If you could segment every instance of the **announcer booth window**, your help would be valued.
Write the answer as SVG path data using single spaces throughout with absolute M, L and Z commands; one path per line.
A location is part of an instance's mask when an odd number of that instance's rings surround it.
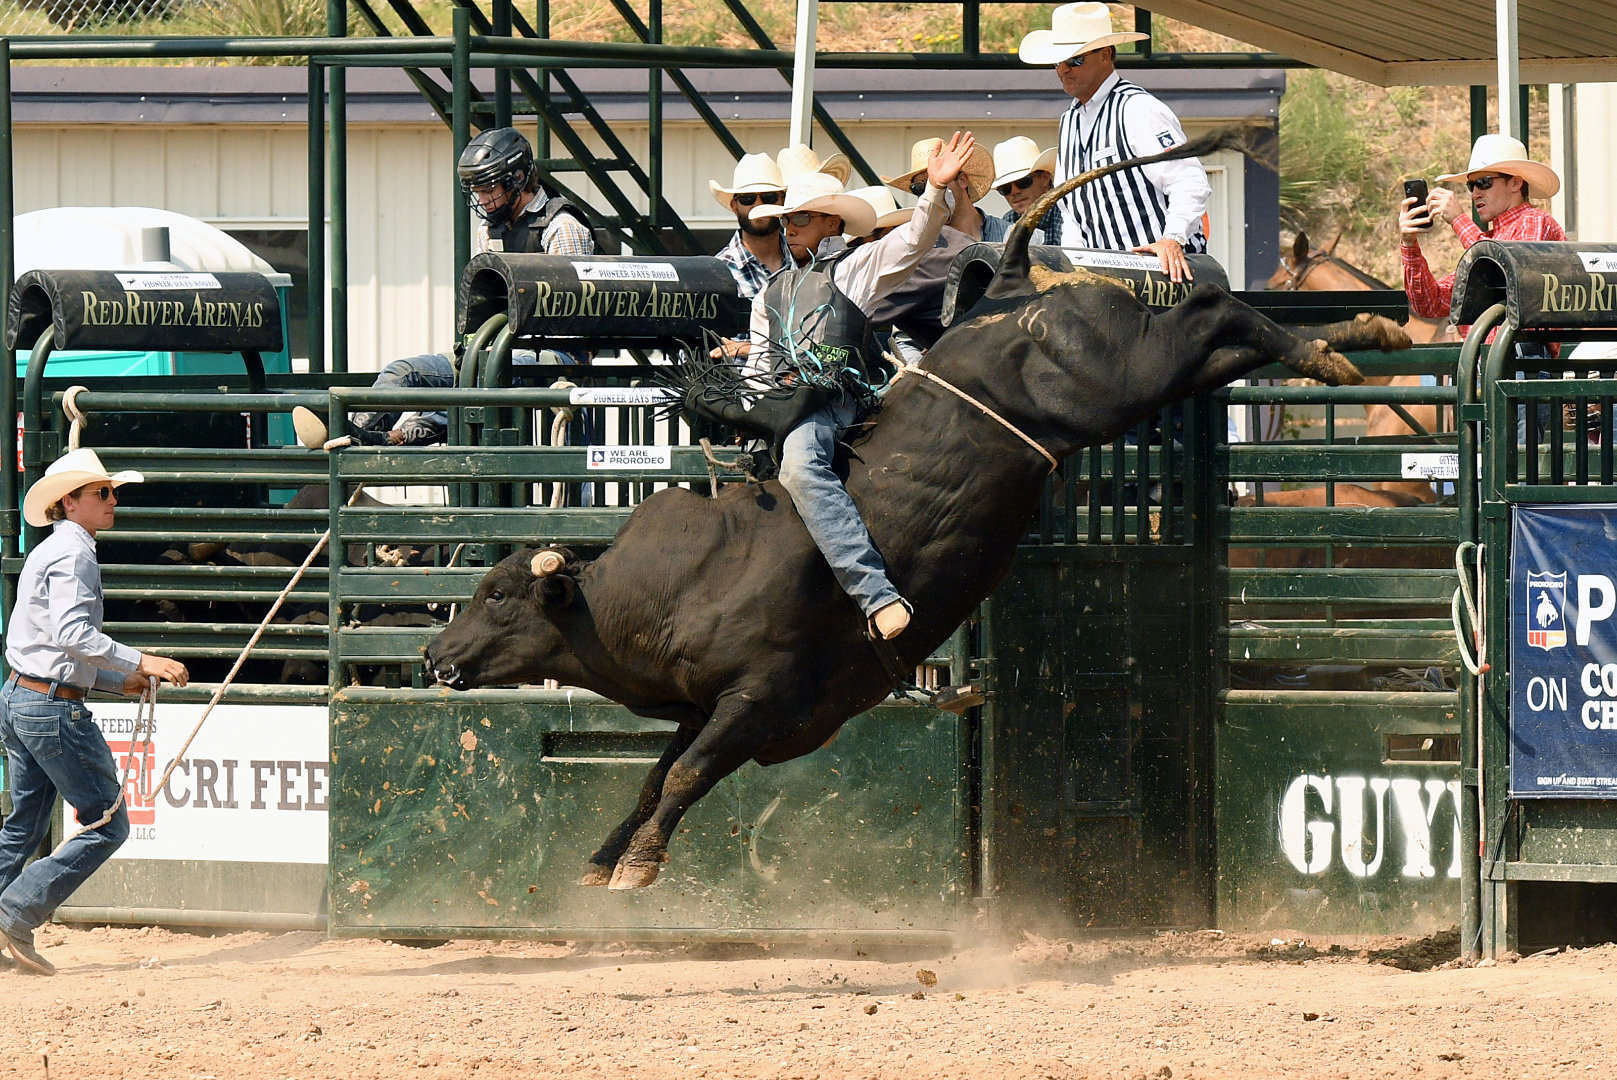
M 308 351 L 309 280 L 307 226 L 221 224 L 220 228 L 267 262 L 277 271 L 291 276 L 291 286 L 288 304 L 288 320 L 291 357 L 306 359 Z

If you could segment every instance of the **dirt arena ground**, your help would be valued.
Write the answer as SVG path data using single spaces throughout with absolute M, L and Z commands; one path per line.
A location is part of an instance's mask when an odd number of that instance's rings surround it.
M 424 948 L 380 941 L 328 940 L 317 933 L 200 935 L 157 929 L 47 927 L 38 935 L 44 952 L 62 971 L 55 979 L 0 971 L 0 1076 L 38 1078 L 208 1078 L 230 1080 L 510 1077 L 892 1078 L 981 1077 L 997 1080 L 1260 1080 L 1268 1077 L 1381 1078 L 1616 1076 L 1617 945 L 1557 953 L 1473 968 L 1455 962 L 1455 937 L 1323 941 L 1190 932 L 1071 941 L 1025 940 L 1011 947 L 883 952 L 744 946 L 674 948 L 460 941 Z

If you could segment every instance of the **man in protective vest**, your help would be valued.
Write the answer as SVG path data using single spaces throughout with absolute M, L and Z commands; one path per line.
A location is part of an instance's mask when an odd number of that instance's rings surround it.
M 891 640 L 909 624 L 911 608 L 895 588 L 852 499 L 832 468 L 837 438 L 874 404 L 882 364 L 871 339 L 868 315 L 876 302 L 905 280 L 934 243 L 948 214 L 943 195 L 970 158 L 976 143 L 970 133 L 957 132 L 934 150 L 926 165 L 927 186 L 911 219 L 875 241 L 820 258 L 820 243 L 839 234 L 864 235 L 873 229 L 876 214 L 870 204 L 844 191 L 841 182 L 824 173 L 804 173 L 789 181 L 783 204 L 753 207 L 753 218 L 781 217 L 794 265 L 777 274 L 753 302 L 750 346 L 725 346 L 730 355 L 745 355 L 744 369 L 770 391 L 749 402 L 703 400 L 700 388 L 685 397 L 690 410 L 745 429 L 770 431 L 781 451 L 779 478 L 840 586 L 862 608 L 872 637 Z

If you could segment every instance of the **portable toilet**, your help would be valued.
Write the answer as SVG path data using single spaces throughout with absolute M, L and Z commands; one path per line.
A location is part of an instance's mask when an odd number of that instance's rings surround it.
M 236 239 L 213 225 L 172 211 L 147 207 L 58 207 L 21 214 L 14 218 L 15 273 L 19 276 L 32 269 L 128 270 L 214 272 L 259 272 L 269 279 L 279 297 L 284 343 L 281 352 L 260 354 L 267 374 L 291 371 L 289 322 L 290 276 L 276 269 Z M 46 374 L 53 378 L 204 374 L 238 374 L 243 370 L 240 359 L 225 353 L 95 350 L 51 353 Z M 18 349 L 18 377 L 26 373 L 30 352 Z

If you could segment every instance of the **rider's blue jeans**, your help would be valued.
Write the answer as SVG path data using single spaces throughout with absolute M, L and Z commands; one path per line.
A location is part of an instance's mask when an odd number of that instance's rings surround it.
M 121 806 L 106 825 L 79 833 L 57 852 L 23 866 L 47 835 L 58 792 L 86 822 L 97 820 L 117 799 L 121 782 L 111 751 L 84 702 L 56 698 L 19 686 L 10 678 L 0 693 L 0 734 L 6 753 L 13 808 L 0 831 L 0 928 L 25 939 L 117 850 L 130 834 L 127 811 Z
M 884 561 L 877 551 L 858 510 L 832 466 L 837 435 L 853 423 L 856 413 L 853 405 L 839 402 L 828 405 L 810 415 L 789 433 L 783 443 L 779 475 L 809 533 L 830 566 L 841 588 L 856 602 L 867 617 L 901 597 L 887 576 Z

